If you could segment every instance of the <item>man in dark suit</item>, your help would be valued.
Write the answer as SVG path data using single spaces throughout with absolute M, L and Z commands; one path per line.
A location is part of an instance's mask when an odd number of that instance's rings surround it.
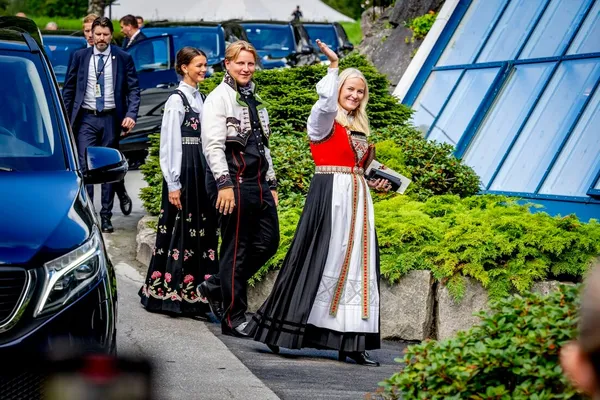
M 122 48 L 126 49 L 133 44 L 147 38 L 145 34 L 140 30 L 136 17 L 132 15 L 126 15 L 120 19 L 121 30 L 125 37 L 122 44 Z
M 105 17 L 100 17 L 93 21 L 92 28 L 95 46 L 74 52 L 63 89 L 63 98 L 72 127 L 76 137 L 81 167 L 85 169 L 86 163 L 85 157 L 87 146 L 104 146 L 117 148 L 121 131 L 126 134 L 134 127 L 140 103 L 140 92 L 137 75 L 132 57 L 117 47 L 110 45 L 112 39 L 113 27 L 111 20 Z M 129 211 L 131 202 L 125 191 L 123 181 L 117 183 L 102 185 L 102 208 L 100 212 L 103 232 L 113 232 L 111 221 L 114 195 L 115 190 L 120 197 L 122 210 L 124 201 L 129 203 Z M 88 185 L 87 190 L 91 200 L 93 200 L 93 185 Z

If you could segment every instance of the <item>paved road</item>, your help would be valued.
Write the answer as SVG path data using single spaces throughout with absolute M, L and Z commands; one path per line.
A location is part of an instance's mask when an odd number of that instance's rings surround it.
M 173 318 L 158 314 L 147 313 L 140 305 L 137 292 L 143 280 L 146 268 L 135 260 L 136 245 L 135 240 L 137 222 L 145 215 L 140 200 L 136 195 L 145 184 L 140 171 L 130 171 L 126 178 L 126 184 L 133 201 L 133 213 L 129 216 L 122 216 L 116 199 L 113 221 L 115 233 L 105 235 L 110 254 L 117 271 L 119 299 L 118 345 L 120 354 L 148 355 L 156 367 L 155 381 L 158 399 L 291 399 L 295 400 L 342 399 L 363 399 L 365 395 L 377 389 L 377 383 L 399 369 L 399 365 L 394 362 L 394 358 L 400 356 L 405 344 L 385 341 L 382 349 L 371 353 L 382 364 L 380 368 L 373 368 L 338 362 L 336 352 L 307 350 L 297 351 L 282 349 L 280 356 L 274 355 L 263 345 L 254 341 L 223 336 L 218 325 L 185 318 Z M 96 210 L 101 205 L 96 198 Z

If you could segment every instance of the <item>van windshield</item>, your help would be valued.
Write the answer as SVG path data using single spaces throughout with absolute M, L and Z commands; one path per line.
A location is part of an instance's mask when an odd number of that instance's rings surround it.
M 44 67 L 38 54 L 7 50 L 0 50 L 0 76 L 11 79 L 0 79 L 0 171 L 38 171 L 65 170 L 67 167 L 57 121 L 57 113 L 50 97 L 53 89 L 48 81 L 46 74 L 40 74 Z

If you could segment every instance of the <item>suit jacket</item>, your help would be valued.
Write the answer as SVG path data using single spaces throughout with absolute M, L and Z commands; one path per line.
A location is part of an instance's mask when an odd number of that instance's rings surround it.
M 130 39 L 127 37 L 125 37 L 122 43 L 122 48 L 125 49 L 130 45 L 132 45 L 142 40 L 147 38 L 147 37 L 140 29 L 140 32 L 135 36 L 131 42 L 130 43 Z
M 111 45 L 112 73 L 115 105 L 117 118 L 116 122 L 121 123 L 124 118 L 129 117 L 136 121 L 140 103 L 140 90 L 136 70 L 131 56 L 116 46 Z M 72 127 L 77 124 L 84 101 L 87 84 L 90 60 L 93 54 L 93 47 L 79 50 L 73 54 L 63 88 L 63 98 Z

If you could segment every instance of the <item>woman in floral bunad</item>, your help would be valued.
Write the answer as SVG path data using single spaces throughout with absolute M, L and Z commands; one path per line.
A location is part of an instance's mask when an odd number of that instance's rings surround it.
M 364 171 L 374 156 L 374 148 L 368 144 L 369 125 L 366 111 L 368 88 L 366 80 L 359 70 L 348 68 L 338 76 L 338 56 L 326 45 L 317 39 L 318 46 L 331 62 L 327 74 L 317 85 L 319 99 L 312 109 L 307 125 L 311 150 L 316 169 L 296 233 L 271 294 L 247 326 L 246 331 L 256 340 L 267 344 L 273 352 L 278 353 L 280 347 L 295 349 L 306 347 L 337 350 L 341 361 L 349 358 L 362 365 L 379 366 L 378 362 L 369 358 L 365 350 L 380 348 L 379 319 L 379 254 L 375 230 L 373 207 L 369 187 L 382 191 L 391 189 L 388 180 L 366 181 Z
M 139 293 L 143 305 L 148 311 L 161 312 L 172 315 L 205 316 L 210 310 L 205 298 L 199 294 L 198 287 L 206 275 L 218 272 L 218 263 L 216 252 L 218 240 L 214 207 L 209 203 L 205 189 L 205 161 L 200 140 L 201 130 L 200 118 L 202 111 L 204 97 L 197 89 L 197 84 L 204 79 L 207 68 L 207 57 L 201 50 L 186 46 L 177 53 L 177 72 L 184 78 L 165 104 L 160 137 L 160 164 L 163 175 L 162 203 L 158 221 L 156 244 L 145 282 Z

